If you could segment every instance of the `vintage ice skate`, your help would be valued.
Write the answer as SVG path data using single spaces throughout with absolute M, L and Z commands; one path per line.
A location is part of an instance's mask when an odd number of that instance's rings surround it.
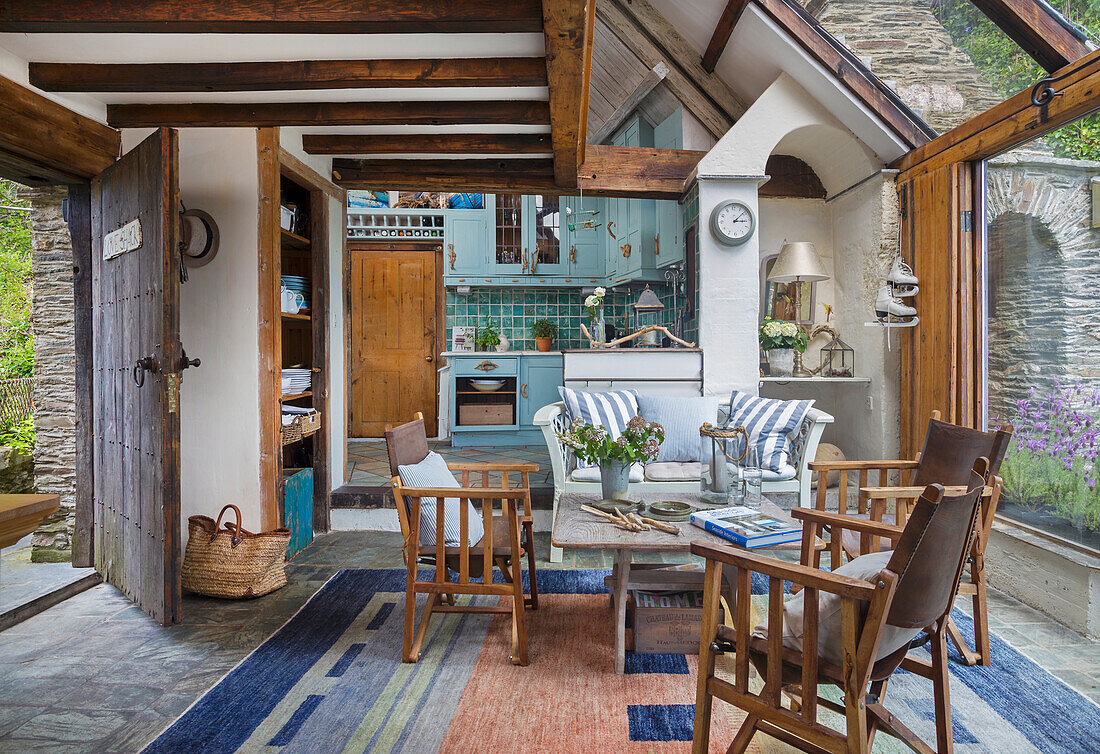
M 918 285 L 919 281 L 908 264 L 903 261 L 900 256 L 896 256 L 892 268 L 887 277 L 887 281 L 891 289 L 892 295 L 896 298 L 913 297 L 919 290 Z

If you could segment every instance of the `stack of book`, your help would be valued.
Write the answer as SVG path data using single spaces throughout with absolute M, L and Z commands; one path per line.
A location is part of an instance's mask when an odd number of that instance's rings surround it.
M 726 508 L 697 511 L 691 514 L 690 521 L 696 526 L 748 549 L 759 548 L 800 541 L 802 536 L 802 527 L 794 522 L 783 521 L 754 509 L 740 506 Z

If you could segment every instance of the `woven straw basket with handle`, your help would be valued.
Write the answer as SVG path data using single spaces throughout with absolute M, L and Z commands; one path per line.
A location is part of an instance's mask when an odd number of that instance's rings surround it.
M 287 584 L 284 564 L 291 531 L 285 528 L 254 534 L 242 529 L 240 509 L 230 504 L 223 508 L 216 521 L 207 516 L 199 515 L 188 517 L 189 537 L 182 568 L 182 585 L 185 590 L 208 596 L 237 599 L 255 597 L 269 593 Z M 230 509 L 236 514 L 236 525 L 226 523 L 224 528 L 220 528 L 222 519 Z

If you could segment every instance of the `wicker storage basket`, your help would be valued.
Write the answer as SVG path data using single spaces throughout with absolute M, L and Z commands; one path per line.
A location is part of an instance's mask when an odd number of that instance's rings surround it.
M 321 427 L 321 414 L 315 413 L 307 414 L 296 417 L 291 423 L 282 425 L 281 430 L 282 445 L 287 445 L 298 441 L 319 431 Z
M 264 595 L 287 584 L 284 563 L 291 532 L 284 528 L 257 534 L 249 533 L 241 527 L 241 513 L 235 505 L 225 505 L 216 521 L 206 516 L 196 515 L 188 518 L 189 538 L 182 567 L 182 585 L 185 590 L 208 596 L 239 599 Z M 236 526 L 228 523 L 220 529 L 222 518 L 230 508 L 236 514 Z

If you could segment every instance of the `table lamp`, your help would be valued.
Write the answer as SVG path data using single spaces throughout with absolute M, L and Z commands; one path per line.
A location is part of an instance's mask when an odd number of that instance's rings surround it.
M 823 281 L 830 278 L 816 251 L 815 245 L 810 242 L 792 242 L 784 244 L 767 278 L 768 282 L 787 283 L 794 283 L 794 299 L 795 321 L 801 327 L 798 321 L 801 313 L 801 283 Z M 805 369 L 800 352 L 795 348 L 793 377 L 812 377 L 811 373 Z

